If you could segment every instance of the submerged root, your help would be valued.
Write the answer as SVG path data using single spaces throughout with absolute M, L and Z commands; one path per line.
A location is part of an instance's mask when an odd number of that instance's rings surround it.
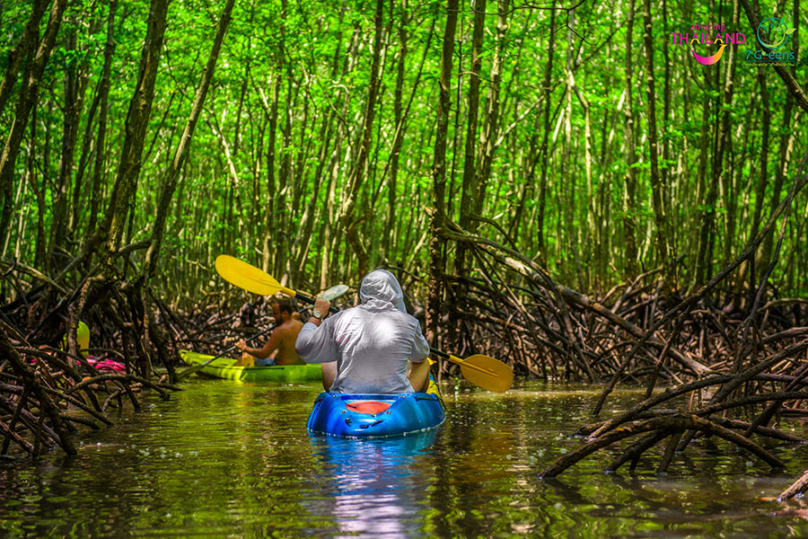
M 777 500 L 782 502 L 798 496 L 801 497 L 808 489 L 808 470 L 805 470 L 800 478 L 787 489 L 778 496 Z
M 664 438 L 673 435 L 679 435 L 688 430 L 714 435 L 726 440 L 750 452 L 774 468 L 784 468 L 783 463 L 767 450 L 743 436 L 719 425 L 715 422 L 692 415 L 682 415 L 675 417 L 661 417 L 622 426 L 590 441 L 578 449 L 558 459 L 554 463 L 539 474 L 542 478 L 556 477 L 565 470 L 596 451 L 610 446 L 622 440 L 647 432 L 654 432 L 652 436 L 647 437 L 639 444 L 629 450 L 628 458 L 619 459 L 609 470 L 614 471 L 627 461 L 638 459 L 642 454 Z

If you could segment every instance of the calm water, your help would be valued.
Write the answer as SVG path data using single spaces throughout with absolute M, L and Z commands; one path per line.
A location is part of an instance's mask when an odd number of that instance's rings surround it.
M 442 428 L 432 433 L 385 441 L 352 441 L 307 435 L 305 421 L 319 389 L 315 386 L 240 385 L 231 382 L 197 381 L 166 403 L 151 397 L 143 413 L 124 412 L 114 428 L 85 436 L 78 458 L 67 459 L 55 453 L 35 463 L 0 462 L 0 537 L 192 537 L 516 537 L 808 537 L 808 522 L 778 504 L 759 498 L 777 495 L 797 477 L 808 462 L 808 447 L 778 444 L 774 450 L 790 466 L 785 473 L 771 474 L 765 465 L 724 445 L 692 448 L 676 458 L 667 477 L 655 476 L 658 458 L 645 459 L 635 475 L 607 476 L 600 472 L 611 459 L 607 453 L 598 454 L 564 473 L 558 482 L 541 482 L 536 474 L 557 457 L 581 444 L 566 435 L 585 422 L 598 393 L 584 388 L 526 385 L 501 396 L 466 387 L 443 387 L 448 419 Z M 641 393 L 623 392 L 610 402 L 604 417 L 637 401 Z M 792 429 L 804 435 L 808 429 L 795 422 Z

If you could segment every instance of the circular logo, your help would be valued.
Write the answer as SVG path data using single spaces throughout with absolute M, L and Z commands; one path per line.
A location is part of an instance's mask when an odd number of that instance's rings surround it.
M 779 48 L 786 44 L 786 43 L 791 32 L 781 18 L 771 17 L 762 21 L 759 25 L 757 31 L 757 38 L 763 47 L 772 50 Z

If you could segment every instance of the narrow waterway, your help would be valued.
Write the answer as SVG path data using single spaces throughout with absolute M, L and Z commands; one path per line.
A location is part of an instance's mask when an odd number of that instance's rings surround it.
M 199 380 L 167 402 L 149 397 L 144 412 L 123 412 L 116 427 L 84 436 L 79 456 L 70 460 L 55 453 L 34 463 L 0 461 L 0 537 L 197 537 L 514 537 L 808 537 L 808 523 L 776 503 L 759 499 L 778 495 L 808 466 L 808 446 L 775 444 L 773 451 L 789 465 L 787 471 L 774 474 L 763 464 L 723 443 L 698 445 L 677 456 L 666 477 L 654 474 L 658 459 L 646 459 L 634 474 L 605 475 L 601 471 L 611 459 L 608 451 L 597 454 L 562 475 L 560 481 L 542 482 L 536 474 L 560 455 L 582 443 L 567 436 L 586 420 L 599 391 L 587 387 L 526 384 L 499 396 L 470 387 L 443 386 L 448 419 L 440 429 L 416 436 L 379 441 L 355 441 L 308 435 L 304 425 L 319 388 L 315 385 L 280 386 Z M 618 392 L 603 414 L 607 416 L 639 400 L 641 392 Z M 787 428 L 804 436 L 808 428 L 795 421 Z

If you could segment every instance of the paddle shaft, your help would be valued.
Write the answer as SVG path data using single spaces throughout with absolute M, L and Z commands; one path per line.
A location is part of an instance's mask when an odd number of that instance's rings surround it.
M 292 297 L 298 298 L 307 303 L 314 305 L 316 300 L 313 298 L 299 292 L 295 292 L 295 295 Z M 340 311 L 340 309 L 336 307 L 330 307 L 329 310 L 330 313 L 334 314 Z
M 248 343 L 272 331 L 278 327 L 281 323 L 277 323 L 263 331 L 245 340 L 245 343 Z M 212 359 L 207 361 L 202 365 L 206 365 L 216 359 L 220 358 L 229 353 L 237 348 L 236 345 L 233 345 L 217 356 Z
M 462 359 L 434 348 L 430 348 L 430 351 L 435 355 L 439 356 L 444 359 L 459 365 L 462 367 L 469 368 L 478 372 L 491 375 L 497 375 L 494 372 L 469 363 Z
M 215 360 L 220 358 L 228 354 L 237 348 L 235 344 L 214 357 L 198 365 L 192 366 L 177 374 L 177 378 L 180 379 L 191 374 L 195 373 Z M 272 331 L 281 324 L 278 323 L 261 332 L 246 339 L 245 343 L 250 342 Z

